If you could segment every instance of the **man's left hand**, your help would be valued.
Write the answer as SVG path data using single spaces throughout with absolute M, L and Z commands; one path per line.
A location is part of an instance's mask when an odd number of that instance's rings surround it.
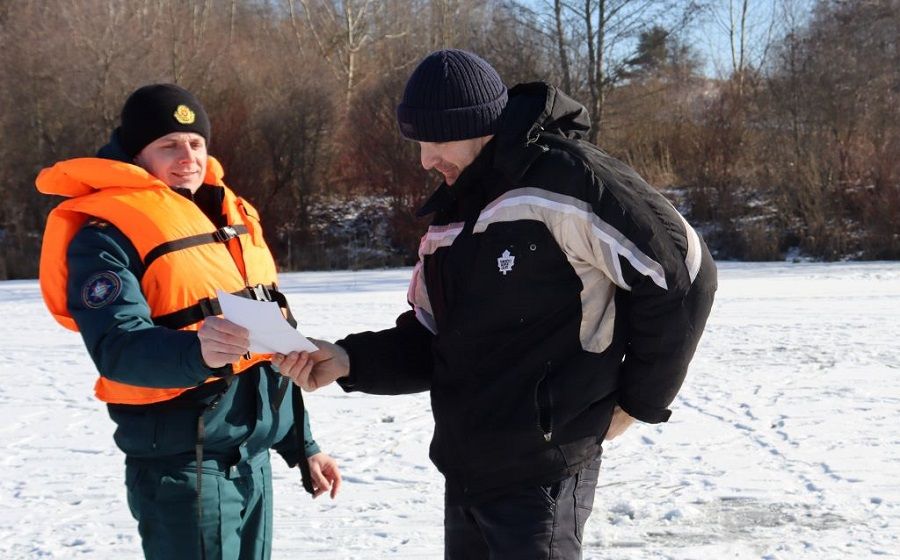
M 313 497 L 314 499 L 330 490 L 330 496 L 333 500 L 339 491 L 341 484 L 341 475 L 336 461 L 326 453 L 320 452 L 308 458 L 314 491 Z

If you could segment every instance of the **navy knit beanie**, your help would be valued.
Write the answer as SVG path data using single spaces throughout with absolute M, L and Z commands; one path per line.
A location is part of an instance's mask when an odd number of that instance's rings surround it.
M 122 148 L 129 157 L 133 158 L 146 146 L 161 137 L 173 132 L 193 132 L 203 137 L 209 146 L 210 138 L 210 124 L 206 111 L 195 96 L 188 91 L 174 84 L 155 84 L 142 87 L 133 92 L 125 102 L 121 115 L 121 124 L 117 131 Z
M 406 85 L 402 101 L 397 110 L 397 118 L 402 135 L 410 140 L 430 142 L 443 142 L 467 139 L 490 135 L 496 132 L 499 117 L 507 102 L 507 89 L 495 69 L 477 55 L 462 50 L 448 49 L 434 52 L 427 56 L 412 73 Z

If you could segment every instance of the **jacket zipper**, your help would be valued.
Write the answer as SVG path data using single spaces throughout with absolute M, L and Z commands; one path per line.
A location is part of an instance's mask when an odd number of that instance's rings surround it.
M 550 148 L 548 146 L 538 143 L 538 141 L 540 138 L 541 134 L 544 130 L 543 126 L 535 124 L 528 132 L 527 135 L 526 144 L 526 148 L 534 144 L 544 152 L 548 152 Z
M 535 394 L 535 403 L 538 414 L 538 427 L 543 434 L 545 442 L 550 442 L 552 438 L 552 413 L 553 403 L 552 394 L 549 387 L 550 377 L 553 362 L 549 361 L 545 363 L 544 374 L 539 381 L 536 387 Z

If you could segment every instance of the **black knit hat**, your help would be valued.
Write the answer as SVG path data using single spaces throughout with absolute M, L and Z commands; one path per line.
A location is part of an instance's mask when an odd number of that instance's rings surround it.
M 207 113 L 197 98 L 185 89 L 173 84 L 155 84 L 142 87 L 133 92 L 125 102 L 121 115 L 121 125 L 118 130 L 118 137 L 123 149 L 129 157 L 133 158 L 147 145 L 159 138 L 173 132 L 192 132 L 201 135 L 209 145 L 210 139 L 210 125 Z
M 397 107 L 397 116 L 402 136 L 412 140 L 430 142 L 445 142 L 486 136 L 496 132 L 499 117 L 508 99 L 507 89 L 495 69 L 477 55 L 462 50 L 449 49 L 432 52 L 415 69 L 407 82 L 401 104 Z

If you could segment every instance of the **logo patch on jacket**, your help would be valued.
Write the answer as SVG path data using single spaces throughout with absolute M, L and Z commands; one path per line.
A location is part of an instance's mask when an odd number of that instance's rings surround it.
M 93 309 L 102 308 L 117 298 L 121 291 L 122 283 L 118 275 L 110 271 L 104 271 L 92 275 L 84 284 L 81 292 L 82 302 L 86 307 Z
M 499 271 L 505 276 L 508 272 L 512 271 L 514 264 L 515 260 L 515 256 L 511 255 L 510 250 L 505 250 L 502 254 L 497 260 Z

